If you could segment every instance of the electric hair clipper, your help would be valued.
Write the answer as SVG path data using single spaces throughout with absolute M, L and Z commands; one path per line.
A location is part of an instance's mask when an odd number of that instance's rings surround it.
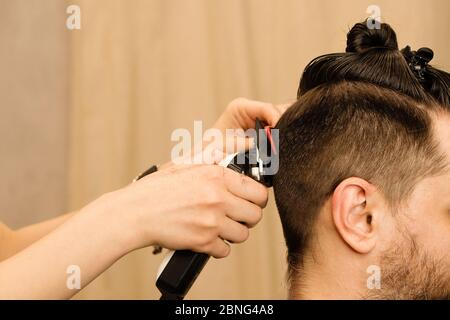
M 170 251 L 160 266 L 158 271 L 156 285 L 162 295 L 160 300 L 182 300 L 186 295 L 209 259 L 209 255 L 186 250 Z M 256 142 L 254 147 L 247 151 L 240 153 L 232 154 L 225 158 L 219 165 L 229 168 L 235 171 L 246 175 L 263 184 L 268 187 L 272 187 L 272 178 L 274 173 L 278 168 L 278 157 L 275 156 L 277 151 L 273 142 L 272 131 L 271 127 L 264 127 L 260 121 L 256 119 Z

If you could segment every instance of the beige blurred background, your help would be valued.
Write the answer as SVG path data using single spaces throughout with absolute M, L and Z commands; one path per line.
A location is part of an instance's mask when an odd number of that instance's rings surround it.
M 397 32 L 400 45 L 429 46 L 435 50 L 434 65 L 450 70 L 449 18 L 450 2 L 446 0 L 359 1 L 303 0 L 72 0 L 0 0 L 0 220 L 15 228 L 79 208 L 103 193 L 123 186 L 148 165 L 168 161 L 173 144 L 170 140 L 171 131 L 181 127 L 193 130 L 193 120 L 205 120 L 205 127 L 212 124 L 230 100 L 239 96 L 274 102 L 285 102 L 294 99 L 300 74 L 307 62 L 320 54 L 345 50 L 345 34 L 354 23 L 367 17 L 366 8 L 372 4 L 380 5 L 382 21 L 390 23 Z M 211 260 L 190 293 L 189 298 L 252 299 L 286 298 L 284 251 L 285 249 L 276 208 L 271 200 L 262 222 L 254 229 L 248 242 L 233 248 L 231 256 L 223 260 Z M 156 270 L 163 256 L 153 256 L 150 249 L 143 249 L 126 256 L 75 297 L 81 299 L 152 299 L 160 297 L 154 286 Z M 67 17 L 66 9 L 71 3 L 81 6 L 81 30 L 68 30 L 65 25 Z

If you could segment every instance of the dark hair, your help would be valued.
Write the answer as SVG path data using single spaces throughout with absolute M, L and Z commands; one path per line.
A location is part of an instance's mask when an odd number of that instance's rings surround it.
M 306 92 L 322 84 L 345 80 L 350 81 L 360 81 L 367 82 L 398 91 L 411 97 L 419 102 L 427 104 L 434 100 L 444 107 L 450 109 L 450 73 L 432 67 L 428 63 L 433 57 L 432 49 L 424 48 L 414 51 L 408 46 L 400 51 L 398 47 L 396 33 L 387 23 L 381 23 L 379 29 L 370 29 L 366 23 L 358 23 L 347 33 L 347 43 L 346 52 L 323 55 L 312 60 L 305 69 L 302 75 L 297 95 L 299 97 Z
M 282 116 L 277 126 L 279 130 L 279 171 L 274 177 L 273 183 L 276 201 L 288 250 L 288 262 L 291 279 L 302 264 L 302 258 L 309 245 L 316 217 L 323 204 L 340 182 L 349 177 L 360 177 L 375 185 L 384 193 L 390 204 L 394 205 L 407 196 L 419 178 L 439 172 L 445 163 L 432 137 L 430 115 L 411 98 L 389 89 L 360 82 L 341 82 L 319 86 L 307 92 Z
M 346 52 L 324 55 L 312 60 L 304 70 L 298 91 L 298 100 L 281 118 L 277 126 L 280 131 L 280 153 L 279 170 L 273 181 L 276 201 L 288 250 L 289 273 L 291 278 L 301 266 L 303 256 L 308 247 L 318 211 L 340 182 L 346 178 L 356 176 L 375 184 L 385 195 L 393 207 L 406 197 L 420 178 L 439 172 L 444 165 L 444 158 L 437 149 L 437 143 L 433 140 L 429 111 L 442 107 L 450 109 L 449 88 L 450 74 L 427 65 L 433 56 L 428 49 L 413 51 L 408 47 L 399 52 L 395 31 L 388 25 L 383 23 L 379 29 L 369 29 L 365 23 L 358 23 L 348 32 Z

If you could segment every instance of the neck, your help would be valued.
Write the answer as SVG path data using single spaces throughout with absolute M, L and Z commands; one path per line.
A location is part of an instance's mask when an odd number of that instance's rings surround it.
M 350 258 L 336 257 L 331 254 L 328 259 L 320 259 L 307 255 L 304 260 L 303 265 L 299 274 L 293 277 L 289 295 L 289 299 L 324 300 L 330 300 L 362 299 L 367 291 L 366 286 L 368 274 L 365 269 L 356 264 L 349 264 Z

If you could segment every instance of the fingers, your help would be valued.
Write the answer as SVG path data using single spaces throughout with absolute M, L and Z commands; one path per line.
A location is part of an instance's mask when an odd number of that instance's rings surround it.
M 231 250 L 230 245 L 223 240 L 219 238 L 210 243 L 204 252 L 216 258 L 223 258 L 228 256 Z
M 246 225 L 253 226 L 261 220 L 262 214 L 261 208 L 244 200 L 238 199 L 241 202 L 239 207 L 233 207 L 220 223 L 219 232 L 219 237 L 209 244 L 205 251 L 207 253 L 217 258 L 223 258 L 229 255 L 231 249 L 229 244 L 223 240 L 226 240 L 232 243 L 241 243 L 247 240 L 249 236 L 249 227 Z M 246 223 L 245 225 L 236 221 L 242 221 Z
M 238 173 L 230 169 L 225 168 L 223 172 L 224 174 L 224 181 L 227 188 L 229 192 L 240 198 L 244 199 L 253 203 L 257 205 L 262 208 L 266 207 L 268 196 L 268 192 L 267 188 L 260 183 L 244 175 Z
M 241 243 L 247 240 L 249 236 L 249 228 L 242 224 L 231 219 L 225 216 L 222 222 L 219 233 L 219 237 L 232 243 Z
M 282 114 L 280 111 L 271 104 L 270 105 L 262 109 L 261 110 L 261 119 L 267 123 L 268 125 L 272 127 L 276 125 Z
M 253 120 L 257 118 L 266 122 L 271 126 L 275 125 L 281 116 L 281 112 L 273 104 L 269 103 L 251 100 L 242 98 L 238 100 L 240 104 L 239 106 L 245 113 L 249 117 Z
M 243 129 L 253 128 L 257 118 L 264 121 L 270 126 L 274 127 L 277 123 L 283 114 L 295 101 L 274 105 L 270 103 L 246 99 L 247 98 L 238 98 L 233 100 L 230 105 L 232 112 L 235 116 Z
M 205 248 L 205 252 L 217 258 L 223 258 L 229 255 L 231 250 L 230 246 L 227 242 L 223 241 L 226 240 L 232 243 L 241 243 L 247 240 L 249 236 L 249 229 L 245 226 L 239 223 L 228 218 L 225 218 L 222 222 L 219 237 L 214 240 Z
M 254 227 L 262 218 L 262 209 L 257 205 L 250 202 L 234 196 L 232 196 L 226 200 L 226 204 L 225 213 L 227 217 L 233 220 L 238 222 L 243 223 L 249 228 Z
M 297 101 L 292 101 L 288 103 L 278 104 L 280 105 L 275 105 L 275 107 L 281 115 L 284 114 L 289 107 Z

